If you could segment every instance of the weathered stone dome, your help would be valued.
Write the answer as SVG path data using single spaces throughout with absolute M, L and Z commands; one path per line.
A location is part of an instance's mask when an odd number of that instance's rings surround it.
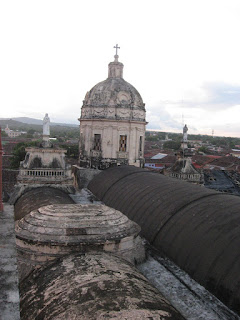
M 183 318 L 157 290 L 134 268 L 130 264 L 116 256 L 108 253 L 94 254 L 89 254 L 82 255 L 75 255 L 65 256 L 59 259 L 57 263 L 51 265 L 47 268 L 43 268 L 36 270 L 20 283 L 21 303 L 21 320 L 44 319 L 89 319 L 87 320 L 126 319 L 132 320 L 141 319 L 154 319 L 183 320 Z
M 68 204 L 66 205 L 51 205 L 39 208 L 27 215 L 16 224 L 16 241 L 17 245 L 19 269 L 20 277 L 23 278 L 33 269 L 54 260 L 58 257 L 69 253 L 76 252 L 82 253 L 89 252 L 104 251 L 113 252 L 131 262 L 140 262 L 145 258 L 144 249 L 141 239 L 138 235 L 141 229 L 136 223 L 130 220 L 119 211 L 104 205 L 86 204 Z
M 145 110 L 145 106 L 139 93 L 133 86 L 122 78 L 107 78 L 106 80 L 99 83 L 94 86 L 86 95 L 85 100 L 85 104 L 91 106 L 116 106 L 133 107 Z
M 124 80 L 122 76 L 123 72 L 123 64 L 117 61 L 119 56 L 115 55 L 115 61 L 110 63 L 109 66 L 108 79 L 97 84 L 87 93 L 83 102 L 81 117 L 81 119 L 99 119 L 103 118 L 120 120 L 124 119 L 139 121 L 145 121 L 145 105 L 140 94 L 131 84 Z

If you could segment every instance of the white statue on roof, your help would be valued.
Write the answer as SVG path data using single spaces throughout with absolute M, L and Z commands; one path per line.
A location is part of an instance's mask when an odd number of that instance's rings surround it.
M 185 125 L 183 129 L 183 142 L 187 142 L 188 141 L 187 138 L 187 134 L 188 128 L 186 124 Z
M 48 117 L 48 113 L 46 113 L 44 118 L 43 121 L 43 136 L 49 136 L 50 134 L 50 118 Z

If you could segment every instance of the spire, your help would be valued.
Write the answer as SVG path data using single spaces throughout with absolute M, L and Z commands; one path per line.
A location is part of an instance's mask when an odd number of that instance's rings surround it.
M 123 78 L 123 65 L 122 63 L 118 61 L 119 56 L 118 55 L 118 49 L 120 49 L 120 47 L 118 47 L 118 44 L 112 48 L 116 49 L 116 54 L 114 56 L 114 62 L 110 62 L 108 66 L 108 78 Z

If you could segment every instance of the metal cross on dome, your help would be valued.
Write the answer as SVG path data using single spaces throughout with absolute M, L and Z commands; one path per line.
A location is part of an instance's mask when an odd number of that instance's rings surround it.
M 119 48 L 117 43 L 116 46 L 113 47 L 116 49 L 116 56 L 117 54 L 118 49 L 120 49 L 120 46 Z

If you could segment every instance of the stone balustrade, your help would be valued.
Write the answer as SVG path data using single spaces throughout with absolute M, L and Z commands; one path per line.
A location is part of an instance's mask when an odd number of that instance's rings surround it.
M 21 168 L 18 175 L 17 179 L 19 182 L 23 182 L 26 180 L 31 180 L 36 181 L 36 180 L 40 181 L 43 180 L 54 181 L 54 182 L 71 179 L 71 170 L 65 169 L 42 168 L 34 169 L 23 169 Z

